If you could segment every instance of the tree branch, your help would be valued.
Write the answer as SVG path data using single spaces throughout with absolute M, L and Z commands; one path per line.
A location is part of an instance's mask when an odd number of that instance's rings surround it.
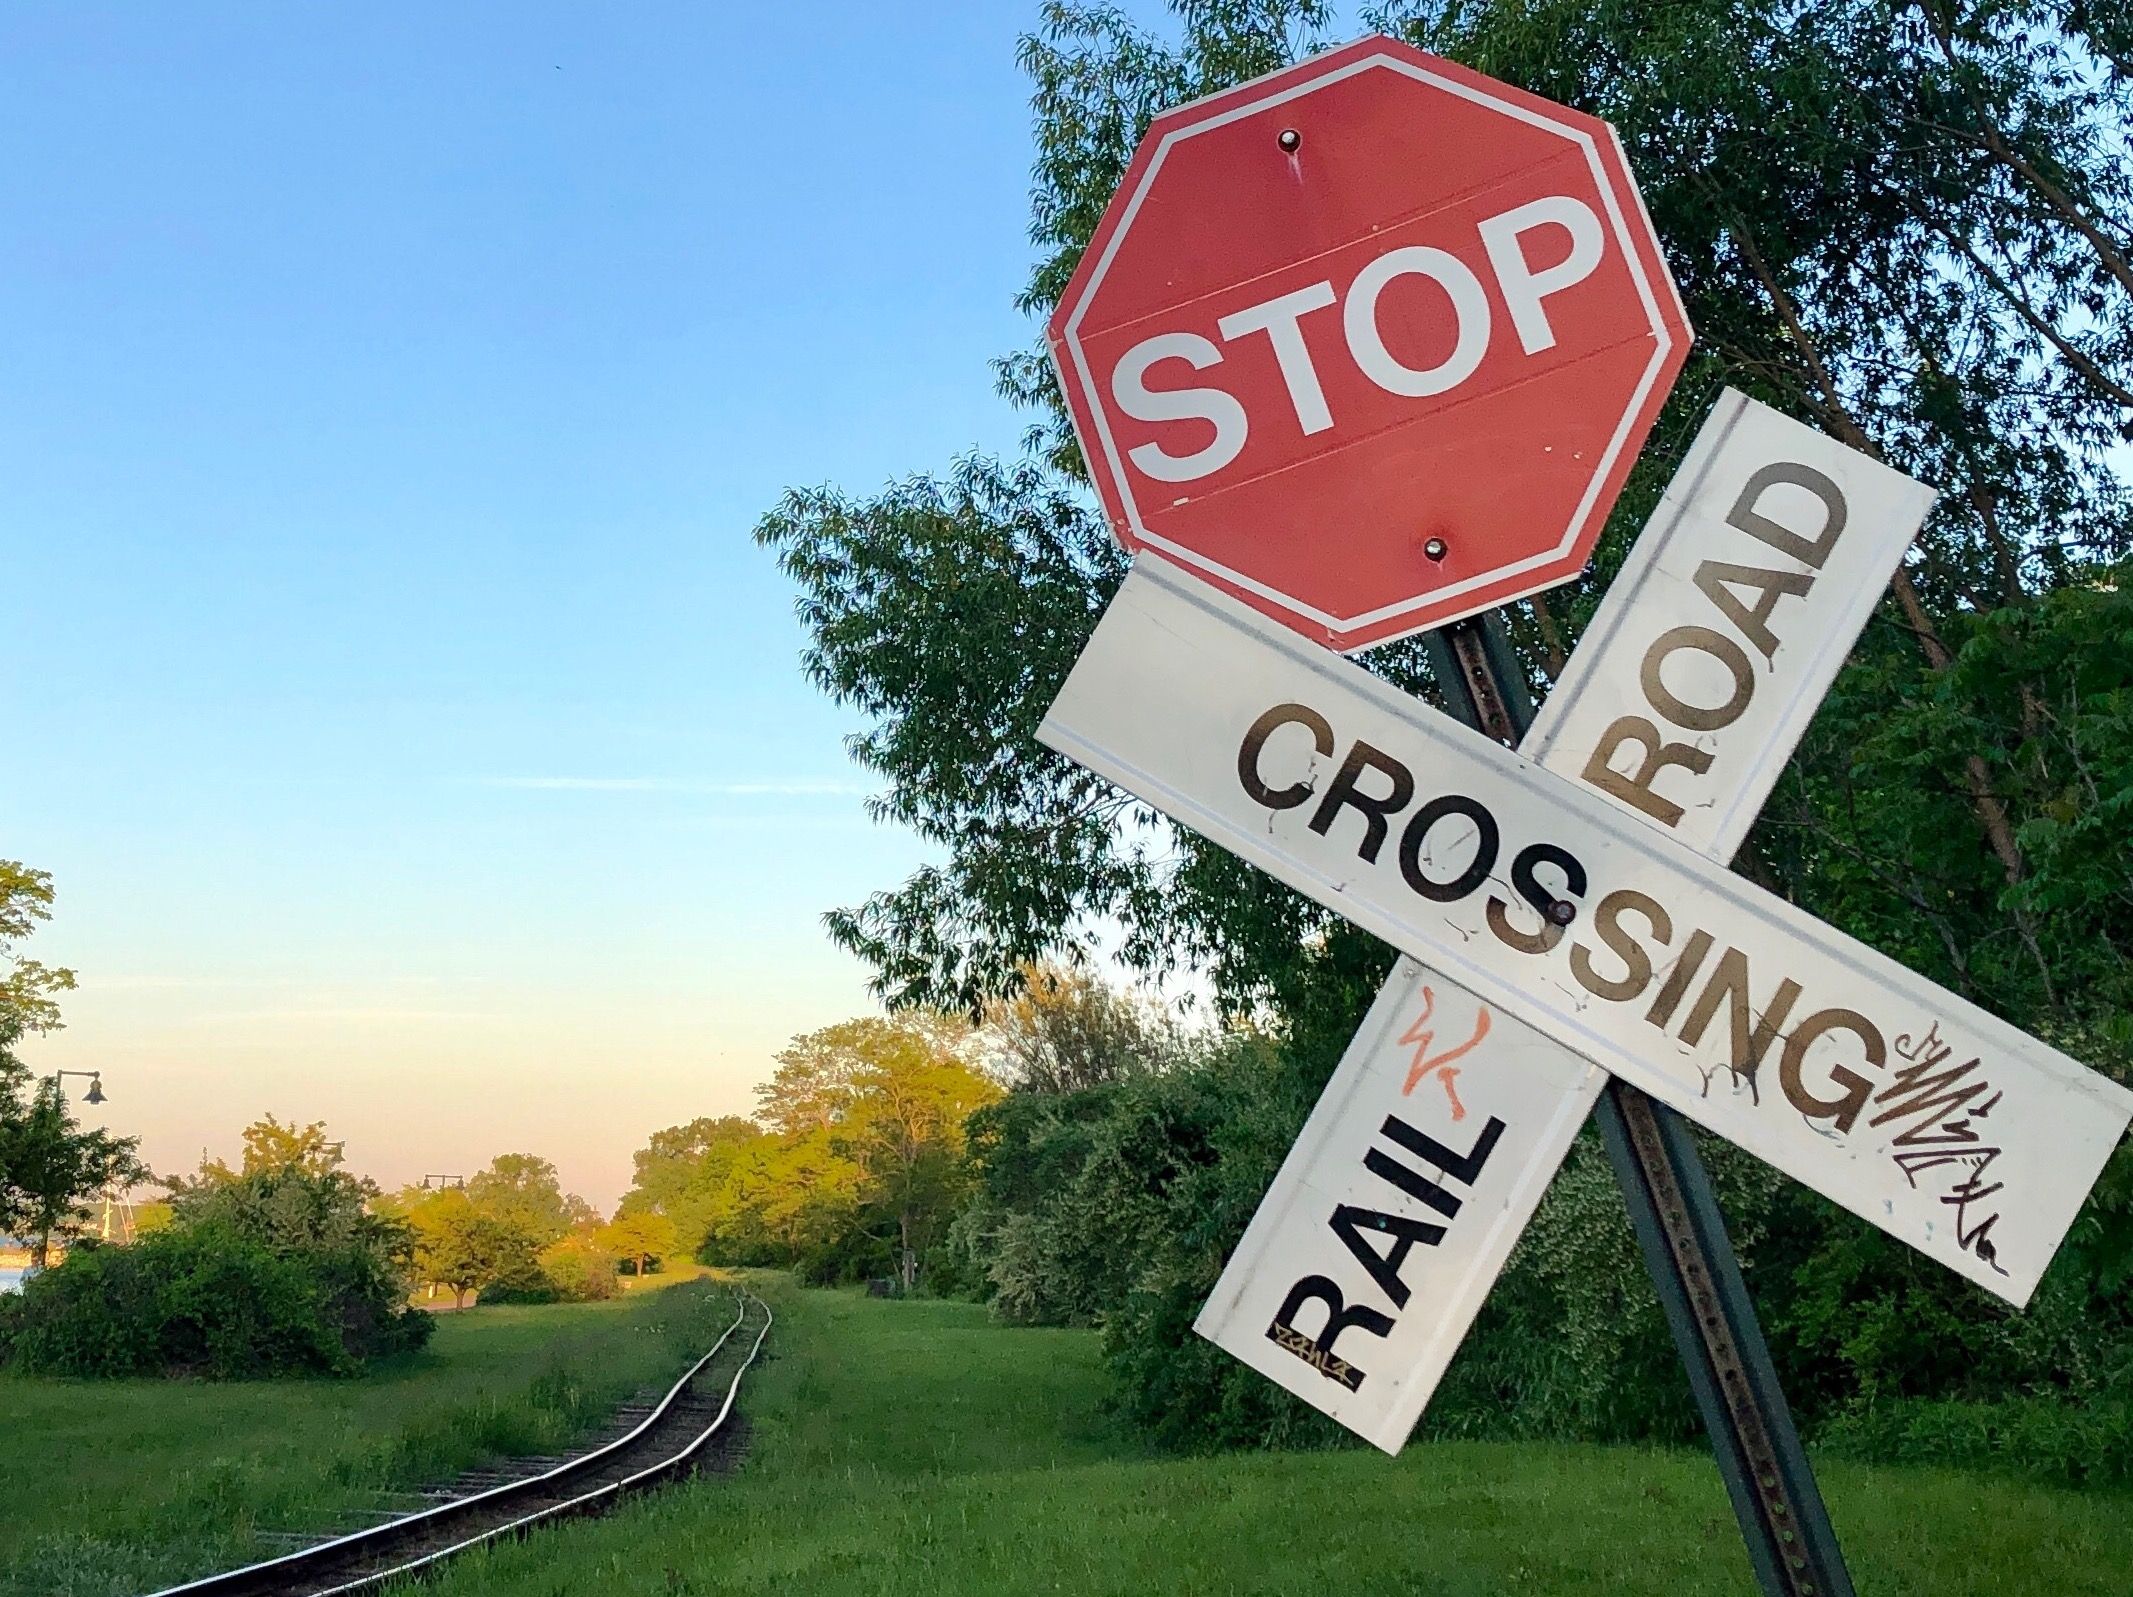
M 2129 294 L 2133 294 L 2133 262 L 2084 214 L 2074 199 L 2010 144 L 1994 123 L 1990 108 L 1965 77 L 1948 22 L 1934 0 L 1919 0 L 1920 8 L 1960 88 L 1980 119 L 1980 130 L 1974 134 L 1955 130 L 2025 179 L 2057 214 L 2089 242 L 2107 271 Z

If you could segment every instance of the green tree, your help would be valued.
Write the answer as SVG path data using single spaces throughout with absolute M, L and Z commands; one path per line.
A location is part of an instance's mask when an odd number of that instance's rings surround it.
M 561 1302 L 603 1301 L 614 1297 L 618 1290 L 618 1262 L 616 1254 L 596 1235 L 571 1235 L 541 1250 L 536 1262 L 540 1272 Z
M 100 1129 L 84 1129 L 77 1124 L 58 1078 L 34 1082 L 10 1050 L 20 1020 L 11 1014 L 0 1021 L 0 1233 L 29 1236 L 33 1265 L 45 1265 L 53 1238 L 78 1234 L 90 1222 L 92 1201 L 102 1193 L 147 1179 L 150 1173 L 137 1157 L 138 1138 L 117 1138 Z
M 169 1204 L 171 1225 L 182 1227 L 222 1226 L 284 1254 L 319 1249 L 356 1248 L 373 1253 L 381 1262 L 398 1270 L 407 1264 L 412 1243 L 404 1218 L 373 1202 L 374 1184 L 336 1168 L 317 1169 L 299 1161 L 266 1164 L 225 1180 L 193 1182 L 174 1190 Z
M 644 1269 L 646 1258 L 686 1249 L 712 1262 L 790 1265 L 821 1281 L 894 1271 L 909 1286 L 969 1187 L 962 1126 L 973 1109 L 999 1096 L 999 1087 L 969 1061 L 978 1049 L 969 1021 L 936 1012 L 915 1011 L 848 1022 L 796 1037 L 780 1052 L 774 1077 L 759 1088 L 760 1120 L 702 1119 L 657 1133 L 637 1156 L 637 1181 L 598 1240 Z
M 1017 991 L 990 1001 L 982 1013 L 993 1069 L 1018 1091 L 1048 1093 L 1079 1091 L 1152 1072 L 1175 1060 L 1182 1050 L 1175 1023 L 1159 1005 L 1109 985 L 1086 968 L 1050 963 L 1021 966 Z
M 736 1171 L 735 1198 L 766 1243 L 769 1258 L 797 1265 L 805 1276 L 820 1280 L 846 1278 L 869 1271 L 888 1257 L 879 1238 L 869 1231 L 864 1203 L 866 1172 L 835 1128 L 815 1128 L 767 1138 Z
M 621 1212 L 597 1234 L 599 1244 L 616 1256 L 631 1261 L 635 1275 L 642 1279 L 653 1261 L 666 1261 L 677 1251 L 678 1229 L 671 1219 L 655 1210 L 641 1209 Z
M 795 1039 L 779 1054 L 779 1070 L 759 1091 L 765 1121 L 785 1129 L 796 1149 L 819 1137 L 822 1158 L 847 1161 L 856 1178 L 842 1187 L 873 1222 L 891 1230 L 894 1267 L 906 1291 L 915 1285 L 920 1257 L 935 1241 L 969 1186 L 964 1154 L 964 1124 L 972 1111 L 1000 1096 L 998 1087 L 960 1056 L 968 1040 L 968 1026 L 941 1016 L 920 1013 L 848 1021 Z
M 121 1249 L 84 1242 L 60 1266 L 37 1277 L 25 1294 L 14 1354 L 26 1368 L 81 1375 L 180 1374 L 233 1378 L 286 1372 L 355 1373 L 378 1357 L 422 1345 L 430 1329 L 428 1317 L 407 1307 L 412 1233 L 396 1215 L 371 1206 L 372 1185 L 320 1160 L 267 1158 L 243 1172 L 228 1171 L 176 1183 L 152 1225 L 145 1214 L 133 1245 Z
M 370 1342 L 399 1346 L 398 1318 L 408 1302 L 415 1261 L 416 1232 L 395 1206 L 378 1200 L 376 1185 L 320 1158 L 263 1158 L 242 1173 L 224 1179 L 197 1181 L 172 1189 L 167 1230 L 192 1236 L 209 1232 L 235 1238 L 300 1267 L 318 1283 L 325 1297 L 342 1306 L 327 1318 L 338 1319 L 359 1357 Z
M 344 1144 L 327 1139 L 325 1122 L 314 1122 L 300 1126 L 293 1121 L 285 1123 L 270 1113 L 247 1125 L 240 1134 L 243 1150 L 239 1165 L 233 1169 L 225 1160 L 204 1158 L 193 1184 L 210 1186 L 226 1184 L 247 1177 L 292 1171 L 314 1176 L 326 1176 L 344 1164 Z
M 704 1118 L 656 1132 L 634 1156 L 635 1181 L 619 1206 L 617 1217 L 645 1213 L 662 1216 L 674 1225 L 680 1252 L 728 1263 L 771 1262 L 762 1256 L 766 1241 L 757 1214 L 748 1201 L 744 1173 L 755 1166 L 768 1133 L 753 1121 L 739 1116 Z
M 464 1191 L 456 1188 L 432 1193 L 412 1209 L 407 1218 L 414 1234 L 414 1266 L 422 1279 L 451 1289 L 457 1307 L 464 1307 L 467 1293 L 534 1270 L 537 1246 L 526 1231 L 478 1207 Z
M 591 1211 L 581 1198 L 563 1193 L 554 1163 L 531 1154 L 502 1154 L 466 1182 L 465 1195 L 474 1207 L 526 1238 L 533 1251 L 561 1239 Z
M 702 1161 L 721 1148 L 748 1144 L 764 1135 L 761 1127 L 745 1117 L 729 1115 L 715 1118 L 701 1117 L 682 1125 L 653 1132 L 645 1147 L 633 1155 L 635 1177 L 632 1190 L 654 1205 L 661 1205 L 678 1196 Z
M 53 1031 L 62 1026 L 57 994 L 74 989 L 77 980 L 72 970 L 46 965 L 18 952 L 18 947 L 41 923 L 49 920 L 55 895 L 51 875 L 10 860 L 0 860 L 0 964 L 6 971 L 0 978 L 0 1019 L 11 1017 L 16 1025 L 9 1034 L 11 1042 L 24 1034 Z

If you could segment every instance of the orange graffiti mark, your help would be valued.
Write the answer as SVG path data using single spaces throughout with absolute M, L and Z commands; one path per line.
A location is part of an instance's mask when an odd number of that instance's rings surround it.
M 1479 1045 L 1489 1032 L 1492 1021 L 1491 1012 L 1483 1005 L 1479 1009 L 1474 1032 L 1466 1041 L 1433 1057 L 1428 1052 L 1434 1041 L 1434 1030 L 1426 1029 L 1434 1008 L 1434 989 L 1424 986 L 1422 1011 L 1399 1040 L 1401 1044 L 1413 1047 L 1414 1051 L 1402 1093 L 1410 1096 L 1423 1080 L 1433 1074 L 1438 1076 L 1446 1092 L 1454 1123 L 1464 1120 L 1466 1111 L 1457 1093 L 1454 1081 L 1460 1072 L 1452 1064 Z

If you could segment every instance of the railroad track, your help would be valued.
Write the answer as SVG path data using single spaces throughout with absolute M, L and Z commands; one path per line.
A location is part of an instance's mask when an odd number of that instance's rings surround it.
M 624 1496 L 685 1475 L 731 1419 L 741 1381 L 763 1345 L 773 1319 L 767 1304 L 751 1294 L 739 1293 L 736 1317 L 709 1352 L 690 1368 L 636 1426 L 619 1438 L 529 1477 L 516 1479 L 265 1561 L 165 1589 L 152 1597 L 326 1597 L 372 1591 L 391 1580 L 418 1574 L 459 1552 L 515 1535 L 564 1517 L 602 1512 Z

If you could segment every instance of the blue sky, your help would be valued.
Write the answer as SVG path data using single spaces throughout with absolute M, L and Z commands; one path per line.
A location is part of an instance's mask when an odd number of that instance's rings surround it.
M 506 1148 L 547 1153 L 588 1197 L 611 1203 L 645 1132 L 693 1114 L 741 1111 L 786 1036 L 864 1008 L 863 972 L 822 936 L 820 912 L 901 879 L 919 857 L 910 839 L 870 824 L 840 740 L 852 725 L 800 679 L 789 588 L 748 534 L 786 485 L 827 482 L 861 491 L 971 448 L 1011 449 L 1025 420 L 993 397 L 985 361 L 1033 336 L 1010 302 L 1026 271 L 1027 91 L 1013 58 L 1031 3 L 946 5 L 10 6 L 0 58 L 0 525 L 10 574 L 9 771 L 0 807 L 0 851 L 55 872 L 61 904 L 35 951 L 81 972 L 67 1031 L 29 1045 L 34 1066 L 104 1069 L 112 1127 L 142 1134 L 152 1164 L 184 1169 L 259 1112 L 328 1120 L 356 1166 L 389 1181 L 472 1168 Z

